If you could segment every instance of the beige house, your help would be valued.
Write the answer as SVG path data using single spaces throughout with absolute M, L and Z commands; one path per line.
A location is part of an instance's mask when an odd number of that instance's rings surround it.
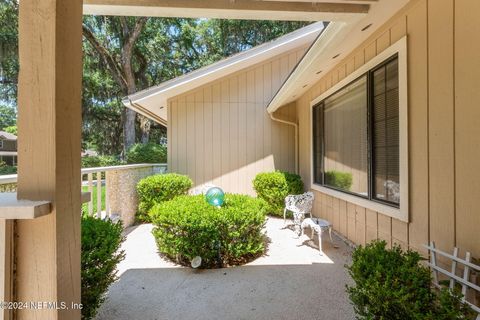
M 168 126 L 168 166 L 170 171 L 188 174 L 196 184 L 213 183 L 229 192 L 252 193 L 252 180 L 257 173 L 279 169 L 300 173 L 307 188 L 316 192 L 314 214 L 333 222 L 335 230 L 356 244 L 364 244 L 377 238 L 425 252 L 423 245 L 435 241 L 442 250 L 451 250 L 455 245 L 480 257 L 480 217 L 473 204 L 479 193 L 479 173 L 471 170 L 479 154 L 472 144 L 478 134 L 478 120 L 475 106 L 479 100 L 470 80 L 479 78 L 480 72 L 466 35 L 471 32 L 474 17 L 469 18 L 474 2 L 418 1 L 381 2 L 372 5 L 368 14 L 341 22 L 315 23 L 269 43 L 221 61 L 205 68 L 130 96 L 124 100 L 125 105 Z M 342 176 L 351 181 L 346 185 L 341 183 Z
M 0 162 L 4 162 L 6 165 L 13 166 L 17 165 L 17 137 L 13 134 L 4 131 L 0 131 Z
M 229 191 L 249 190 L 249 182 L 256 172 L 275 169 L 298 170 L 307 185 L 316 195 L 314 214 L 332 220 L 335 229 L 353 242 L 361 244 L 377 237 L 425 252 L 422 245 L 434 240 L 441 249 L 449 251 L 454 245 L 480 258 L 479 213 L 480 172 L 476 169 L 480 155 L 480 67 L 478 35 L 480 31 L 480 2 L 473 0 L 318 0 L 311 1 L 190 0 L 21 0 L 19 4 L 19 134 L 18 193 L 14 196 L 0 195 L 0 301 L 9 301 L 14 291 L 16 301 L 63 301 L 68 304 L 80 302 L 80 209 L 81 205 L 80 162 L 81 136 L 82 14 L 198 17 L 322 21 L 330 22 L 317 38 L 282 51 L 263 55 L 261 61 L 250 60 L 244 67 L 225 74 L 217 73 L 207 81 L 168 96 L 166 104 L 143 104 L 130 96 L 129 106 L 168 126 L 170 170 L 190 174 L 198 185 L 211 180 Z M 80 319 L 80 309 L 42 309 L 15 310 L 15 319 Z M 1 310 L 0 319 L 11 319 L 12 310 Z

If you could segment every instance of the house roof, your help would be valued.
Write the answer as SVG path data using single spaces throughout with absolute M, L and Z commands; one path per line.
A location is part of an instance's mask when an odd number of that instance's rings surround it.
M 167 100 L 182 93 L 189 91 L 210 82 L 266 60 L 279 54 L 302 46 L 309 45 L 315 40 L 324 28 L 324 22 L 316 22 L 269 42 L 255 47 L 184 75 L 131 95 L 123 99 L 124 105 L 156 121 L 166 125 L 167 121 Z
M 3 138 L 9 140 L 17 140 L 17 136 L 15 135 L 4 131 L 0 131 L 0 138 Z
M 296 100 L 307 91 L 319 80 L 366 40 L 381 26 L 397 12 L 408 3 L 408 0 L 398 0 L 394 1 L 381 0 L 371 4 L 368 14 L 348 21 L 335 21 L 330 23 L 322 33 L 315 41 L 280 88 L 267 107 L 268 112 L 273 113 L 279 108 Z

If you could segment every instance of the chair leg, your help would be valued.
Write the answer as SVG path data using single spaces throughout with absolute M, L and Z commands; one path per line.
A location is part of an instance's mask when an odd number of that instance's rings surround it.
M 285 208 L 284 211 L 283 215 L 284 221 L 284 226 L 286 223 L 286 214 L 287 208 Z
M 319 251 L 320 255 L 324 256 L 323 255 L 322 244 L 322 231 L 320 227 L 317 233 L 318 235 Z

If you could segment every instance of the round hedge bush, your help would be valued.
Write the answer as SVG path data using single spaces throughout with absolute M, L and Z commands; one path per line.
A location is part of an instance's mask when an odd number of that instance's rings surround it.
M 167 163 L 167 150 L 166 146 L 161 145 L 151 142 L 145 144 L 139 143 L 132 146 L 127 152 L 126 157 L 127 163 L 131 164 L 132 163 Z
M 170 200 L 178 196 L 187 194 L 188 190 L 192 187 L 193 183 L 189 176 L 172 173 L 160 174 L 149 176 L 139 181 L 137 185 L 137 191 L 139 199 L 139 205 L 137 214 L 137 218 L 142 221 L 149 221 L 148 214 L 149 210 L 156 204 L 161 202 Z
M 253 185 L 258 197 L 267 202 L 268 206 L 268 214 L 272 215 L 283 216 L 284 202 L 287 195 L 296 194 L 301 194 L 304 189 L 304 185 L 299 175 L 287 172 L 279 171 L 274 172 L 258 173 L 253 181 Z
M 201 268 L 210 268 L 218 266 L 219 259 L 222 266 L 238 265 L 248 262 L 262 254 L 265 249 L 265 240 L 262 232 L 265 222 L 266 205 L 263 201 L 246 195 L 226 194 L 223 206 L 218 208 L 208 204 L 203 195 L 193 196 L 180 196 L 170 201 L 161 203 L 153 207 L 150 212 L 151 220 L 155 226 L 153 232 L 160 252 L 181 264 L 188 265 L 195 256 L 200 256 L 202 260 Z

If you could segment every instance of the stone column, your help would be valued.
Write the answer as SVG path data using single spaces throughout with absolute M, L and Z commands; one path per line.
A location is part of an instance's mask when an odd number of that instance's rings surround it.
M 136 186 L 140 180 L 153 174 L 160 173 L 158 167 L 148 166 L 149 167 L 128 168 L 110 171 L 107 171 L 106 175 L 107 183 L 107 193 L 109 198 L 110 212 L 113 217 L 117 216 L 122 220 L 124 228 L 130 226 L 135 222 L 135 216 L 138 206 L 138 198 L 136 190 Z

